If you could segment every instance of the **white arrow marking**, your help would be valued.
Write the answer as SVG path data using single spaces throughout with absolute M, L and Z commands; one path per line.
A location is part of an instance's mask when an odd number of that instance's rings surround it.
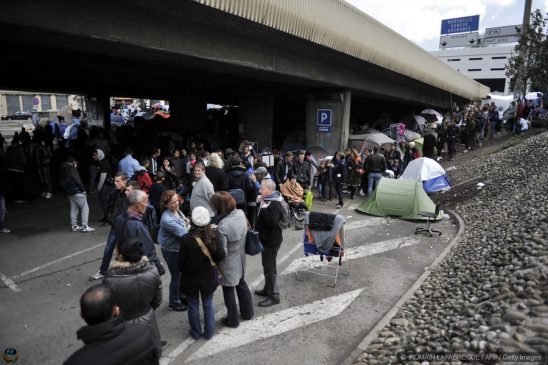
M 0 279 L 6 286 L 12 290 L 12 291 L 17 292 L 21 291 L 21 288 L 16 285 L 11 279 L 2 273 L 0 273 Z
M 420 242 L 420 239 L 416 236 L 407 236 L 409 237 L 398 238 L 355 247 L 347 248 L 343 260 L 351 260 L 373 255 L 380 253 L 414 245 Z M 325 266 L 326 264 L 319 261 L 317 255 L 312 255 L 294 260 L 282 273 L 282 275 L 293 273 L 299 270 L 314 268 L 317 265 L 321 265 Z M 334 260 L 331 262 L 338 262 L 338 260 Z
M 286 309 L 247 321 L 241 322 L 239 327 L 235 329 L 228 328 L 224 328 L 215 335 L 212 339 L 208 341 L 187 360 L 189 362 L 201 358 L 213 355 L 226 350 L 242 346 L 249 343 L 278 335 L 300 327 L 307 326 L 320 321 L 337 316 L 361 294 L 364 288 L 356 290 L 339 295 L 323 299 L 304 305 Z M 324 309 L 329 307 L 329 311 Z

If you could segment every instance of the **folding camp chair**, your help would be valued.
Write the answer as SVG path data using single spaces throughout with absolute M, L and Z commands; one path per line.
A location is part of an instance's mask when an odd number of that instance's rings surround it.
M 332 287 L 336 286 L 339 273 L 345 275 L 349 275 L 349 266 L 348 261 L 344 259 L 345 253 L 344 217 L 341 215 L 335 215 L 320 213 L 313 213 L 317 215 L 331 216 L 330 218 L 342 223 L 338 229 L 334 228 L 328 229 L 328 227 L 320 227 L 310 224 L 310 212 L 306 212 L 304 221 L 303 248 L 305 256 L 302 265 L 295 271 L 296 279 L 300 281 L 299 273 L 306 272 L 317 275 L 330 277 L 334 279 Z M 315 237 L 321 237 L 324 236 L 335 237 L 323 242 L 319 245 L 315 242 Z M 320 230 L 323 234 L 318 234 Z

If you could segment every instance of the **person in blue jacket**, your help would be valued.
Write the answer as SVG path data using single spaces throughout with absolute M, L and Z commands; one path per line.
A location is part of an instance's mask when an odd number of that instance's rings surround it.
M 167 190 L 162 193 L 160 200 L 160 210 L 163 211 L 160 222 L 160 228 L 158 236 L 158 243 L 160 244 L 163 257 L 167 264 L 171 276 L 169 288 L 169 300 L 168 309 L 174 311 L 183 311 L 187 309 L 186 300 L 181 300 L 179 292 L 180 271 L 178 266 L 179 250 L 182 238 L 188 231 L 188 227 L 189 221 L 179 209 L 180 203 L 179 195 L 173 190 Z

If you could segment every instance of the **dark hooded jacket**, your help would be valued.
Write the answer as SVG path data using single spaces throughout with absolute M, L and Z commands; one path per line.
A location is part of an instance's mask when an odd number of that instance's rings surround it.
M 64 363 L 64 365 L 116 365 L 120 364 L 133 365 L 139 365 L 158 364 L 160 356 L 153 344 L 148 328 L 143 325 L 130 324 L 122 322 L 121 318 L 114 318 L 108 321 L 93 325 L 89 325 L 81 328 L 77 333 L 77 337 L 83 341 L 85 345 L 70 356 Z
M 246 169 L 240 166 L 234 166 L 229 168 L 226 172 L 227 179 L 228 185 L 228 189 L 241 189 L 243 190 L 246 202 L 255 202 L 257 196 L 255 188 L 253 183 L 249 177 Z M 247 210 L 247 204 L 243 206 L 238 206 L 239 209 Z
M 116 302 L 120 308 L 122 319 L 131 323 L 147 325 L 151 331 L 153 343 L 161 354 L 161 342 L 160 335 L 154 311 L 162 303 L 162 282 L 156 266 L 149 262 L 145 255 L 141 260 L 135 263 L 115 261 L 105 276 L 103 283 L 111 288 Z

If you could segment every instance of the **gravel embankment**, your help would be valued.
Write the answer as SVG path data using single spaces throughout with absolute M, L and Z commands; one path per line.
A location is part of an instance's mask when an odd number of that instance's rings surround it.
M 485 353 L 548 352 L 548 131 L 530 138 L 517 145 L 488 156 L 477 158 L 448 173 L 454 184 L 481 176 L 485 186 L 453 204 L 455 210 L 465 221 L 465 231 L 460 241 L 391 320 L 370 343 L 366 351 L 355 359 L 354 364 L 404 363 L 425 364 L 423 360 L 405 360 L 395 355 L 405 352 L 465 353 L 470 354 Z M 500 359 L 493 362 L 471 358 L 464 363 L 497 363 Z M 452 363 L 442 361 L 434 362 L 429 363 Z M 470 188 L 476 190 L 475 183 Z

